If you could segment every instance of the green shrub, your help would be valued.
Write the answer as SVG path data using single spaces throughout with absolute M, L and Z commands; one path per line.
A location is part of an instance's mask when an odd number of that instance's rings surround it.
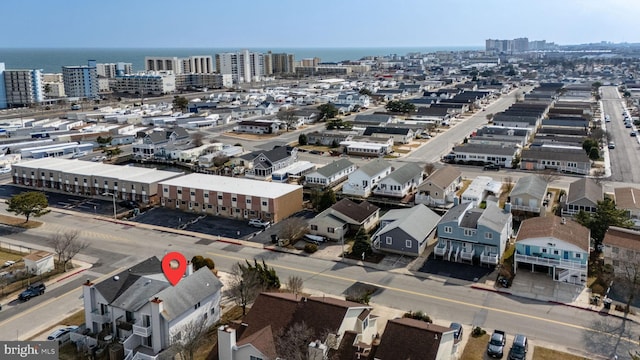
M 433 322 L 431 318 L 426 314 L 421 311 L 413 312 L 412 313 L 411 311 L 404 314 L 403 313 L 403 318 L 410 318 L 422 321 L 429 323 Z
M 598 294 L 603 295 L 605 291 L 605 290 L 602 285 L 599 284 L 599 283 L 595 283 L 591 286 L 591 290 L 593 294 Z
M 487 333 L 486 332 L 484 329 L 483 329 L 477 326 L 473 328 L 472 333 L 471 335 L 474 337 L 479 337 Z
M 318 249 L 318 245 L 309 243 L 305 245 L 304 250 L 305 252 L 310 254 L 315 253 Z

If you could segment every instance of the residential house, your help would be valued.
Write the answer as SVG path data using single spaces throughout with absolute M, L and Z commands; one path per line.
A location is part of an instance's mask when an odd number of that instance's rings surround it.
M 494 164 L 503 167 L 511 168 L 514 160 L 520 152 L 519 148 L 515 144 L 511 145 L 477 144 L 466 143 L 454 146 L 452 149 L 451 153 L 453 161 L 459 164 Z
M 462 183 L 462 172 L 453 166 L 444 166 L 434 172 L 423 182 L 418 187 L 414 202 L 417 204 L 423 204 L 430 206 L 444 207 L 453 203 L 456 192 L 460 187 Z
M 624 209 L 627 213 L 629 218 L 633 223 L 633 228 L 640 228 L 640 189 L 632 187 L 618 187 L 614 189 L 616 209 Z
M 606 233 L 603 242 L 603 252 L 605 265 L 612 265 L 615 275 L 628 276 L 627 274 L 634 274 L 633 269 L 637 267 L 640 262 L 640 231 L 611 226 Z
M 498 265 L 505 250 L 507 242 L 512 234 L 512 217 L 509 206 L 505 204 L 505 209 L 500 209 L 496 203 L 487 201 L 486 208 L 473 207 L 473 203 L 465 203 L 454 206 L 442 217 L 437 227 L 438 243 L 434 249 L 434 256 L 450 261 L 476 263 L 491 265 Z
M 364 136 L 379 137 L 387 139 L 391 137 L 394 141 L 394 143 L 398 143 L 407 144 L 414 140 L 416 134 L 415 131 L 410 128 L 394 127 L 372 126 L 367 126 L 363 133 Z
M 565 199 L 561 199 L 562 207 L 562 215 L 573 216 L 581 210 L 590 213 L 595 213 L 597 210 L 598 202 L 604 200 L 604 193 L 602 185 L 590 178 L 582 178 L 573 182 L 569 186 L 569 190 Z
M 285 146 L 281 146 L 267 151 L 255 151 L 251 153 L 240 156 L 231 160 L 234 164 L 245 167 L 245 177 L 263 180 L 270 179 L 273 172 L 291 165 L 297 160 L 297 148 L 293 148 L 289 149 Z
M 339 94 L 335 102 L 336 105 L 349 105 L 353 106 L 356 105 L 361 108 L 368 108 L 370 105 L 370 97 L 364 94 L 360 94 L 356 92 L 349 92 L 347 93 L 343 93 Z
M 375 138 L 369 137 L 366 139 L 361 139 L 362 137 L 353 136 L 344 141 L 340 142 L 340 146 L 347 155 L 369 157 L 381 157 L 393 152 L 393 138 Z
M 280 127 L 280 123 L 273 121 L 260 120 L 252 121 L 247 120 L 245 121 L 240 121 L 237 126 L 232 130 L 235 132 L 241 133 L 262 134 L 278 134 Z
M 585 151 L 581 149 L 564 148 L 540 146 L 538 147 L 532 147 L 522 150 L 521 156 L 520 169 L 537 171 L 538 170 L 551 169 L 562 172 L 581 174 L 585 175 L 590 173 L 591 165 L 591 161 Z
M 366 201 L 359 203 L 344 198 L 319 214 L 309 221 L 309 232 L 314 235 L 318 235 L 323 236 L 331 240 L 339 241 L 349 232 L 356 232 L 361 228 L 368 232 L 375 228 L 379 222 L 379 207 L 376 206 Z
M 489 195 L 499 197 L 502 190 L 502 183 L 487 176 L 477 176 L 469 185 L 462 194 L 459 202 L 464 203 L 470 202 L 474 206 L 479 206 L 481 202 L 485 201 Z
M 183 127 L 175 127 L 169 130 L 154 131 L 144 136 L 142 142 L 139 144 L 134 144 L 133 149 L 133 154 L 134 158 L 143 159 L 154 158 L 152 157 L 162 156 L 164 149 L 170 145 L 183 145 L 188 143 L 190 139 L 189 133 Z
M 455 352 L 455 342 L 453 329 L 414 319 L 408 318 L 397 318 L 388 321 L 380 338 L 380 342 L 373 355 L 372 360 L 379 360 L 416 359 L 427 360 L 451 360 L 456 359 Z
M 585 286 L 586 283 L 590 240 L 590 230 L 572 220 L 553 216 L 526 219 L 521 224 L 516 241 L 514 267 L 514 272 L 530 269 L 531 272 L 541 272 L 551 276 L 556 281 Z
M 386 114 L 360 114 L 356 115 L 353 121 L 354 126 L 358 124 L 364 124 L 383 125 L 392 122 L 393 116 Z
M 318 145 L 331 146 L 339 144 L 343 141 L 347 140 L 349 136 L 356 134 L 356 132 L 350 131 L 322 130 L 324 131 L 316 131 L 304 134 L 307 136 L 307 143 L 313 145 Z
M 319 116 L 319 111 L 311 109 L 296 109 L 298 110 L 294 110 L 294 114 L 293 115 L 297 118 L 302 121 L 303 124 L 310 124 L 314 123 L 318 120 Z
M 357 166 L 346 158 L 345 158 L 332 162 L 320 168 L 313 172 L 309 173 L 305 176 L 305 186 L 312 186 L 331 187 L 347 179 L 348 175 L 356 170 Z
M 418 204 L 411 208 L 405 209 L 394 209 L 390 210 L 380 218 L 380 227 L 371 238 L 374 249 L 386 252 L 410 256 L 420 256 L 426 247 L 430 236 L 440 220 L 440 216 L 424 205 Z
M 349 174 L 347 182 L 343 186 L 342 190 L 343 194 L 365 197 L 369 196 L 380 180 L 391 173 L 392 167 L 390 163 L 381 159 L 375 159 L 362 166 L 350 174 Z
M 468 143 L 475 144 L 484 144 L 488 145 L 492 144 L 503 145 L 514 145 L 523 147 L 527 144 L 532 131 L 527 128 L 510 128 L 495 126 L 484 126 L 474 132 L 468 140 Z
M 509 196 L 512 210 L 522 211 L 526 212 L 539 214 L 544 211 L 543 206 L 546 206 L 547 192 L 548 185 L 546 181 L 539 176 L 535 175 L 530 175 L 518 179 Z
M 376 195 L 403 198 L 411 193 L 418 185 L 422 181 L 423 168 L 415 163 L 407 163 L 389 174 L 380 180 L 377 186 L 372 192 Z
M 203 318 L 207 327 L 214 324 L 220 319 L 220 304 L 222 283 L 206 266 L 195 272 L 188 265 L 185 277 L 174 286 L 169 283 L 163 273 L 160 260 L 156 257 L 152 257 L 98 283 L 93 283 L 89 280 L 83 285 L 83 296 L 85 323 L 94 344 L 98 339 L 100 345 L 107 335 L 120 342 L 128 359 L 137 360 L 154 360 L 162 358 L 162 352 L 177 342 L 185 339 L 188 325 Z M 87 342 L 86 336 L 75 332 L 72 341 L 81 340 Z
M 240 323 L 219 327 L 218 332 L 218 356 L 219 360 L 250 359 L 277 359 L 276 344 L 280 336 L 295 325 L 305 324 L 311 334 L 311 338 L 318 339 L 309 344 L 308 359 L 349 358 L 355 358 L 355 353 L 370 353 L 372 346 L 372 342 L 378 332 L 377 316 L 371 314 L 372 306 L 347 301 L 325 296 L 319 297 L 305 297 L 297 294 L 279 293 L 260 293 L 248 313 Z M 349 355 L 336 355 L 340 351 L 346 351 Z

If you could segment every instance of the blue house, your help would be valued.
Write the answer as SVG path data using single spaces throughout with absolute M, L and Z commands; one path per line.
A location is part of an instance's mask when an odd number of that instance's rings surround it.
M 590 237 L 590 230 L 574 221 L 554 216 L 529 218 L 522 223 L 517 236 L 516 243 L 514 271 L 527 270 L 544 273 L 551 276 L 556 281 L 585 286 L 587 277 Z
M 512 233 L 512 217 L 509 204 L 506 205 L 504 210 L 499 208 L 496 203 L 488 201 L 485 209 L 473 207 L 473 203 L 464 203 L 453 207 L 442 217 L 437 227 L 438 243 L 434 249 L 434 256 L 450 261 L 459 262 L 477 263 L 491 265 L 497 265 L 505 249 L 508 240 Z

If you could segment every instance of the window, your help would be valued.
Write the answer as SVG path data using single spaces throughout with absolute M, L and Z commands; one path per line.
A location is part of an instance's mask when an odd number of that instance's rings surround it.
M 267 206 L 267 201 L 262 201 L 262 206 Z
M 554 255 L 559 255 L 559 250 L 554 249 L 553 252 Z
M 199 302 L 194 305 L 194 309 L 198 309 L 201 305 L 201 303 Z
M 464 229 L 464 235 L 467 236 L 474 236 L 476 232 L 476 230 L 472 229 Z
M 251 204 L 251 199 L 246 199 L 246 203 L 249 204 Z
M 250 354 L 249 360 L 263 360 L 262 358 L 251 355 Z
M 547 253 L 547 249 L 546 248 L 542 248 L 542 253 Z
M 166 193 L 170 192 L 169 191 L 169 189 L 167 188 L 163 188 L 163 192 Z
M 190 195 L 193 196 L 195 196 L 195 191 L 190 191 Z
M 405 239 L 405 247 L 408 248 L 412 248 L 412 241 L 407 239 L 406 241 Z
M 210 314 L 213 315 L 215 314 L 215 308 L 212 307 L 210 310 Z
M 581 258 L 581 254 L 580 253 L 576 253 L 575 256 L 576 259 L 580 259 Z
M 393 238 L 389 236 L 388 235 L 385 239 L 385 243 L 388 245 L 391 245 L 393 241 Z
M 619 252 L 619 248 L 617 247 L 612 247 L 612 253 L 618 254 Z
M 447 233 L 452 233 L 452 227 L 448 226 L 445 226 L 444 228 L 444 232 Z
M 178 189 L 177 192 L 178 195 L 181 195 L 182 194 L 182 190 L 180 189 Z
M 208 193 L 204 193 L 204 198 L 208 198 L 209 196 L 209 194 Z
M 492 239 L 493 237 L 493 233 L 489 232 L 485 232 L 485 239 Z
M 232 197 L 231 201 L 232 199 L 232 202 L 236 202 L 237 200 L 237 198 L 236 197 Z
M 310 225 L 310 229 L 313 231 L 317 231 L 318 230 L 318 226 L 316 225 Z
M 335 228 L 329 227 L 327 229 L 328 234 L 329 233 L 335 233 Z
M 222 200 L 223 198 L 223 196 L 221 195 L 219 195 L 217 196 L 218 200 Z

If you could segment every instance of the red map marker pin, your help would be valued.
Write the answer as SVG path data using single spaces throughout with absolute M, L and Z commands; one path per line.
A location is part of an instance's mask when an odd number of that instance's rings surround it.
M 170 252 L 165 255 L 162 260 L 162 269 L 164 274 L 169 282 L 174 286 L 181 280 L 186 270 L 187 266 L 187 261 L 185 257 L 181 253 L 177 252 Z M 177 263 L 177 267 L 173 264 Z M 173 265 L 176 267 L 171 266 Z

